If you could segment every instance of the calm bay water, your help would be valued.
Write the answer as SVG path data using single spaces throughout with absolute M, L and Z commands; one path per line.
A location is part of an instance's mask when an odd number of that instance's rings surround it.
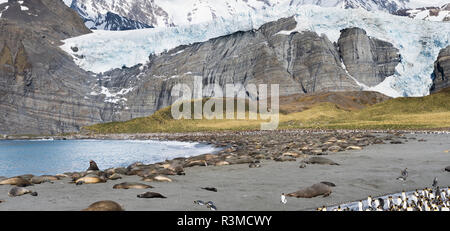
M 186 143 L 171 141 L 111 140 L 69 140 L 65 141 L 35 140 L 15 140 L 11 141 L 0 141 L 0 176 L 4 176 L 8 177 L 25 174 L 32 174 L 36 175 L 53 174 L 76 171 L 85 171 L 89 166 L 89 159 L 96 161 L 100 169 L 106 169 L 112 167 L 125 167 L 137 161 L 147 164 L 158 162 L 179 157 L 188 157 L 216 151 L 215 147 L 196 143 Z

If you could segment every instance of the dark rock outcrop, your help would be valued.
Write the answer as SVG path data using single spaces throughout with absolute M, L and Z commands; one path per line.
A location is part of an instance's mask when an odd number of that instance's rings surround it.
M 395 72 L 395 68 L 401 61 L 399 53 L 399 50 L 389 43 L 378 39 L 369 37 L 364 29 L 357 28 L 349 28 L 341 31 L 341 35 L 338 42 L 339 51 L 343 61 L 349 73 L 360 82 L 368 86 L 374 86 L 382 82 L 385 78 L 394 74 Z
M 436 92 L 442 89 L 450 87 L 450 46 L 448 46 L 440 51 L 438 58 L 434 65 L 434 74 L 433 72 L 434 77 L 433 84 L 431 88 L 431 93 Z
M 61 1 L 47 0 L 31 0 L 17 1 L 11 0 L 7 3 L 0 4 L 0 8 L 4 9 L 0 21 L 0 134 L 44 134 L 75 131 L 83 124 L 103 121 L 101 115 L 106 107 L 103 102 L 97 103 L 84 97 L 89 93 L 89 82 L 95 79 L 92 75 L 80 69 L 65 52 L 58 47 L 65 38 L 82 35 L 90 32 L 75 12 L 65 6 Z

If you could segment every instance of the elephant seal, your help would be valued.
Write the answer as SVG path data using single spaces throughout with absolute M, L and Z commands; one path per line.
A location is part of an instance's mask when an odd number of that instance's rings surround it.
M 30 181 L 34 175 L 32 174 L 23 174 L 25 175 L 16 176 L 16 177 L 25 179 L 26 180 Z
M 95 161 L 91 160 L 90 161 L 90 165 L 88 169 L 86 170 L 89 171 L 98 171 L 100 170 L 97 165 Z
M 36 176 L 32 178 L 31 179 L 31 183 L 35 184 L 39 184 L 48 182 L 53 183 L 53 181 L 56 181 L 60 179 L 60 178 L 56 176 L 52 176 L 44 175 L 42 176 Z
M 320 182 L 320 183 L 325 184 L 331 187 L 336 187 L 336 185 L 334 183 L 330 182 L 322 181 L 324 182 Z
M 0 181 L 0 185 L 14 185 L 20 187 L 24 187 L 31 186 L 32 184 L 30 181 L 20 177 L 11 177 L 13 178 L 8 178 L 4 180 Z
M 38 195 L 37 192 L 34 192 L 28 189 L 21 187 L 13 187 L 8 193 L 8 194 L 10 197 L 14 197 L 21 196 L 27 194 L 31 194 L 32 196 L 36 196 Z
M 216 166 L 221 166 L 230 165 L 230 163 L 226 161 L 219 161 L 214 164 Z
M 143 176 L 142 181 L 149 182 L 173 182 L 173 180 L 168 177 L 161 175 L 151 175 L 149 176 L 144 177 Z
M 166 197 L 160 194 L 161 193 L 151 192 L 147 192 L 142 194 L 137 195 L 138 198 L 166 198 Z
M 211 187 L 203 187 L 205 188 L 200 188 L 207 191 L 216 192 L 218 191 L 217 188 Z
M 189 162 L 185 163 L 183 167 L 188 168 L 188 167 L 201 166 L 207 166 L 207 162 L 204 160 L 190 160 L 192 161 L 187 161 Z
M 339 164 L 329 159 L 321 157 L 312 157 L 308 159 L 303 161 L 303 163 L 309 164 L 313 164 L 328 165 L 339 165 Z
M 321 183 L 318 183 L 306 188 L 304 188 L 296 192 L 290 193 L 286 195 L 290 197 L 303 198 L 311 198 L 316 197 L 322 195 L 325 197 L 329 196 L 332 192 L 331 188 L 329 185 Z
M 259 168 L 262 166 L 259 164 L 255 163 L 251 163 L 250 165 L 249 163 L 249 168 Z
M 152 186 L 140 183 L 129 182 L 125 182 L 123 183 L 114 185 L 113 188 L 114 189 L 142 189 L 153 188 Z
M 122 178 L 119 174 L 115 173 L 114 173 L 107 177 L 109 180 L 115 180 L 122 179 Z
M 447 166 L 445 169 L 445 171 L 450 172 L 450 166 Z
M 99 201 L 92 204 L 87 208 L 82 210 L 83 211 L 125 211 L 119 204 L 113 201 L 105 200 L 107 201 Z
M 76 185 L 87 184 L 91 184 L 104 183 L 107 181 L 102 177 L 88 175 L 80 178 L 75 181 Z

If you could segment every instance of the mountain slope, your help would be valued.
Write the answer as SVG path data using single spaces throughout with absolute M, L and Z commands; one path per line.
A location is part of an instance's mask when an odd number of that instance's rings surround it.
M 75 1 L 69 6 L 76 11 L 84 21 L 86 26 L 91 29 L 98 30 L 114 30 L 112 31 L 121 30 L 131 30 L 148 28 L 152 28 L 152 26 L 121 16 L 115 13 L 109 11 L 103 12 L 98 12 L 95 14 L 87 10 L 87 6 L 83 4 L 79 4 Z
M 426 7 L 414 9 L 403 9 L 394 13 L 397 15 L 403 16 L 407 16 L 411 18 L 422 20 L 435 21 L 450 21 L 450 3 L 447 4 L 440 7 Z
M 380 11 L 392 13 L 402 9 L 415 8 L 429 6 L 440 6 L 447 2 L 443 0 L 426 1 L 422 0 L 328 0 L 251 0 L 186 0 L 142 0 L 138 1 L 130 0 L 122 0 L 118 1 L 110 0 L 64 0 L 67 5 L 77 10 L 86 21 L 94 21 L 110 12 L 153 27 L 163 27 L 187 25 L 207 22 L 213 20 L 221 20 L 269 9 L 277 10 L 288 7 L 298 7 L 304 5 L 315 5 L 323 7 L 334 7 L 346 9 L 353 8 L 351 9 L 360 8 L 370 11 Z
M 382 84 L 374 87 L 370 84 L 362 87 L 368 90 L 378 91 L 393 97 L 406 96 L 422 96 L 427 95 L 432 84 L 433 65 L 441 49 L 450 45 L 450 28 L 441 22 L 430 22 L 395 16 L 385 13 L 373 13 L 359 9 L 353 10 L 333 9 L 310 6 L 291 7 L 281 10 L 270 8 L 257 14 L 250 14 L 235 17 L 229 20 L 218 20 L 207 23 L 167 28 L 146 29 L 130 32 L 118 32 L 98 31 L 89 35 L 66 40 L 63 49 L 74 56 L 75 60 L 82 68 L 95 72 L 104 72 L 114 68 L 125 66 L 131 67 L 139 63 L 147 64 L 149 54 L 159 54 L 167 50 L 173 49 L 178 46 L 207 41 L 211 38 L 227 35 L 239 31 L 244 31 L 257 29 L 265 23 L 276 20 L 287 15 L 294 15 L 297 23 L 296 28 L 279 32 L 288 36 L 291 32 L 313 31 L 320 35 L 325 34 L 331 42 L 338 42 L 341 30 L 351 27 L 356 27 L 364 29 L 368 36 L 377 38 L 392 43 L 395 48 L 399 49 L 401 57 L 401 63 L 396 67 L 392 76 L 387 78 Z M 73 52 L 69 47 L 78 47 L 77 52 Z
M 70 132 L 78 130 L 81 126 L 102 121 L 109 118 L 108 105 L 102 101 L 96 102 L 86 97 L 94 79 L 91 74 L 81 69 L 73 62 L 72 58 L 59 48 L 61 40 L 71 37 L 83 35 L 91 32 L 75 12 L 59 1 L 49 0 L 26 0 L 20 1 L 10 0 L 0 5 L 1 16 L 0 21 L 0 134 L 43 134 Z

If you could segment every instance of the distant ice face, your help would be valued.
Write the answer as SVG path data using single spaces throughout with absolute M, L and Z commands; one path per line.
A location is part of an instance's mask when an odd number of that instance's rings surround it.
M 99 73 L 115 68 L 119 68 L 124 65 L 129 66 L 147 62 L 149 54 L 162 52 L 183 45 L 199 42 L 240 31 L 256 29 L 265 23 L 289 16 L 294 15 L 298 23 L 296 31 L 303 31 L 307 30 L 327 35 L 331 41 L 338 41 L 341 29 L 352 27 L 359 27 L 367 31 L 368 35 L 390 42 L 399 49 L 402 57 L 402 63 L 397 66 L 397 73 L 381 85 L 372 89 L 394 97 L 403 96 L 421 96 L 429 94 L 429 89 L 432 83 L 431 76 L 433 69 L 433 64 L 437 57 L 440 50 L 449 45 L 450 28 L 449 23 L 439 22 L 431 22 L 390 15 L 382 12 L 372 13 L 361 9 L 349 10 L 334 8 L 323 8 L 315 6 L 287 6 L 283 8 L 271 7 L 262 11 L 238 14 L 229 19 L 219 18 L 213 21 L 198 24 L 166 28 L 159 28 L 117 32 L 107 31 L 97 31 L 91 34 L 65 40 L 62 49 L 74 56 L 75 62 L 84 69 Z M 78 47 L 80 51 L 73 52 L 71 47 Z

